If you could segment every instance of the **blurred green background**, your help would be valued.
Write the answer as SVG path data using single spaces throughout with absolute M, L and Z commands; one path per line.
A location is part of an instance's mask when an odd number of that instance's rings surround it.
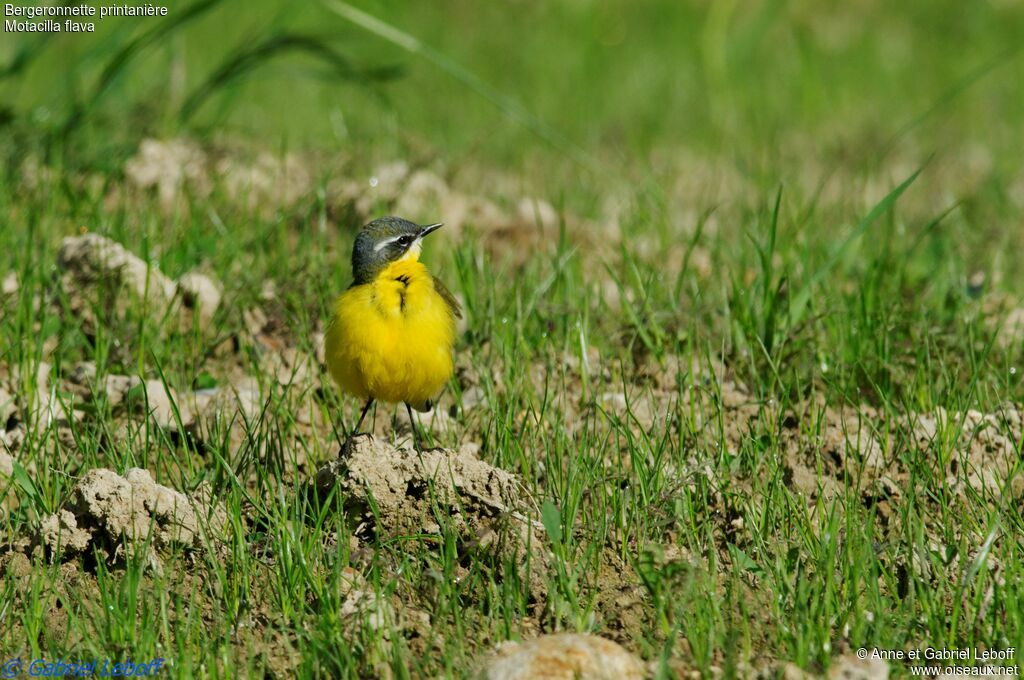
M 548 167 L 538 179 L 545 182 L 577 172 L 573 153 L 592 159 L 597 174 L 646 169 L 680 148 L 725 155 L 755 174 L 807 153 L 872 163 L 897 144 L 916 144 L 923 154 L 972 143 L 997 151 L 996 163 L 1014 164 L 1024 153 L 1024 63 L 1017 50 L 1024 41 L 1024 12 L 1016 2 L 782 2 L 640 2 L 569 0 L 558 2 L 353 2 L 388 26 L 413 36 L 508 99 L 563 143 L 552 145 L 494 105 L 482 91 L 458 79 L 424 54 L 413 54 L 340 16 L 330 3 L 206 1 L 195 4 L 171 2 L 167 19 L 108 18 L 98 22 L 96 34 L 4 35 L 0 51 L 0 88 L 6 125 L 29 135 L 59 135 L 74 111 L 82 112 L 73 135 L 78 148 L 93 148 L 93 160 L 142 136 L 229 134 L 256 137 L 273 144 L 385 157 L 426 150 L 456 164 L 465 157 L 510 169 Z M 283 37 L 305 39 L 305 45 L 272 46 Z

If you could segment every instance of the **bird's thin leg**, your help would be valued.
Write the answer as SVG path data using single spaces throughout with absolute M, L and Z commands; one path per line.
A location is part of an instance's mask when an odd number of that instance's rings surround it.
M 413 431 L 413 449 L 420 452 L 420 438 L 416 431 L 416 422 L 413 418 L 413 409 L 406 402 L 406 411 L 409 415 L 409 426 Z
M 357 434 L 362 423 L 367 413 L 372 405 L 374 401 L 373 397 L 370 397 L 363 408 L 359 419 L 354 429 L 350 433 L 348 438 L 350 439 Z

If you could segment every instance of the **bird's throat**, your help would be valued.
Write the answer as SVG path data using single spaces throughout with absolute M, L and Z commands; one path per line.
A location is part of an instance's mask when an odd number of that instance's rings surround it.
M 374 298 L 382 314 L 386 316 L 405 315 L 418 308 L 429 288 L 424 288 L 424 282 L 429 283 L 429 274 L 423 264 L 414 260 L 399 260 L 388 265 L 378 276 L 374 283 Z
M 414 259 L 401 259 L 387 265 L 377 277 L 377 281 L 399 281 L 407 286 L 420 278 L 428 275 L 426 269 L 423 264 Z
M 421 253 L 422 243 L 418 238 L 396 262 L 407 262 L 411 261 L 414 262 L 418 261 Z

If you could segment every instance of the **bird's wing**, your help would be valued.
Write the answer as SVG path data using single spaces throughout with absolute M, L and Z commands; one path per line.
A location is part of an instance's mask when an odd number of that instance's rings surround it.
M 452 314 L 457 318 L 462 318 L 462 311 L 461 306 L 453 294 L 436 276 L 432 276 L 434 286 L 436 291 L 444 300 L 448 306 Z

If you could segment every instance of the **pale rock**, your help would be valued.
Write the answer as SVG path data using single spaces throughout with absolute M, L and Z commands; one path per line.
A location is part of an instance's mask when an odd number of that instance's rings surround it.
M 0 284 L 0 293 L 4 296 L 12 296 L 18 292 L 20 285 L 17 274 L 16 272 L 12 271 L 5 276 Z
M 461 403 L 463 411 L 470 411 L 486 403 L 486 392 L 482 386 L 473 386 L 463 391 Z
M 394 612 L 390 604 L 383 598 L 379 597 L 372 591 L 354 588 L 349 591 L 345 598 L 340 609 L 339 614 L 342 619 L 349 619 L 363 616 L 367 625 L 374 630 L 386 630 L 395 619 Z
M 889 667 L 886 661 L 879 659 L 859 659 L 856 655 L 848 654 L 833 659 L 829 668 L 827 676 L 828 680 L 886 680 L 889 676 Z
M 120 282 L 141 298 L 149 297 L 154 300 L 164 302 L 171 300 L 175 291 L 175 283 L 158 269 L 130 252 L 117 242 L 98 234 L 89 233 L 79 236 L 66 237 L 62 242 L 58 255 L 58 265 L 70 277 L 76 287 L 85 287 L 93 285 L 102 280 L 112 280 Z
M 15 402 L 14 397 L 0 386 L 0 431 L 4 430 L 6 425 L 10 419 L 17 411 L 17 406 Z
M 136 376 L 112 375 L 107 375 L 102 382 L 102 388 L 110 405 L 116 406 L 122 403 L 131 389 L 143 383 L 142 380 Z
M 124 170 L 126 177 L 130 183 L 141 189 L 156 188 L 161 204 L 165 207 L 171 206 L 187 185 L 204 192 L 208 189 L 207 164 L 206 155 L 196 143 L 186 139 L 173 139 L 167 140 L 145 139 L 141 143 L 136 155 L 126 162 Z
M 593 635 L 562 633 L 539 637 L 530 641 L 502 643 L 488 660 L 483 671 L 477 676 L 482 680 L 640 680 L 646 677 L 646 669 L 642 662 L 613 641 Z
M 138 391 L 131 390 L 126 393 L 128 397 L 127 403 L 130 409 L 143 412 L 148 415 L 156 426 L 167 429 L 175 429 L 177 425 L 176 406 L 183 424 L 187 424 L 191 419 L 183 402 L 179 401 L 173 389 L 158 380 L 147 380 L 142 383 L 143 389 Z
M 541 199 L 523 197 L 517 204 L 517 216 L 522 222 L 537 226 L 546 231 L 554 230 L 559 227 L 560 220 L 558 212 L 550 203 Z
M 208 325 L 220 305 L 222 298 L 222 289 L 219 283 L 211 277 L 205 274 L 197 272 L 189 272 L 180 277 L 177 282 L 177 292 L 185 306 L 190 309 L 198 310 L 200 321 L 204 326 Z
M 438 215 L 449 191 L 448 187 L 442 178 L 427 170 L 418 170 L 411 174 L 404 183 L 396 202 L 391 212 L 424 222 L 442 221 L 439 218 L 435 220 L 431 215 Z

